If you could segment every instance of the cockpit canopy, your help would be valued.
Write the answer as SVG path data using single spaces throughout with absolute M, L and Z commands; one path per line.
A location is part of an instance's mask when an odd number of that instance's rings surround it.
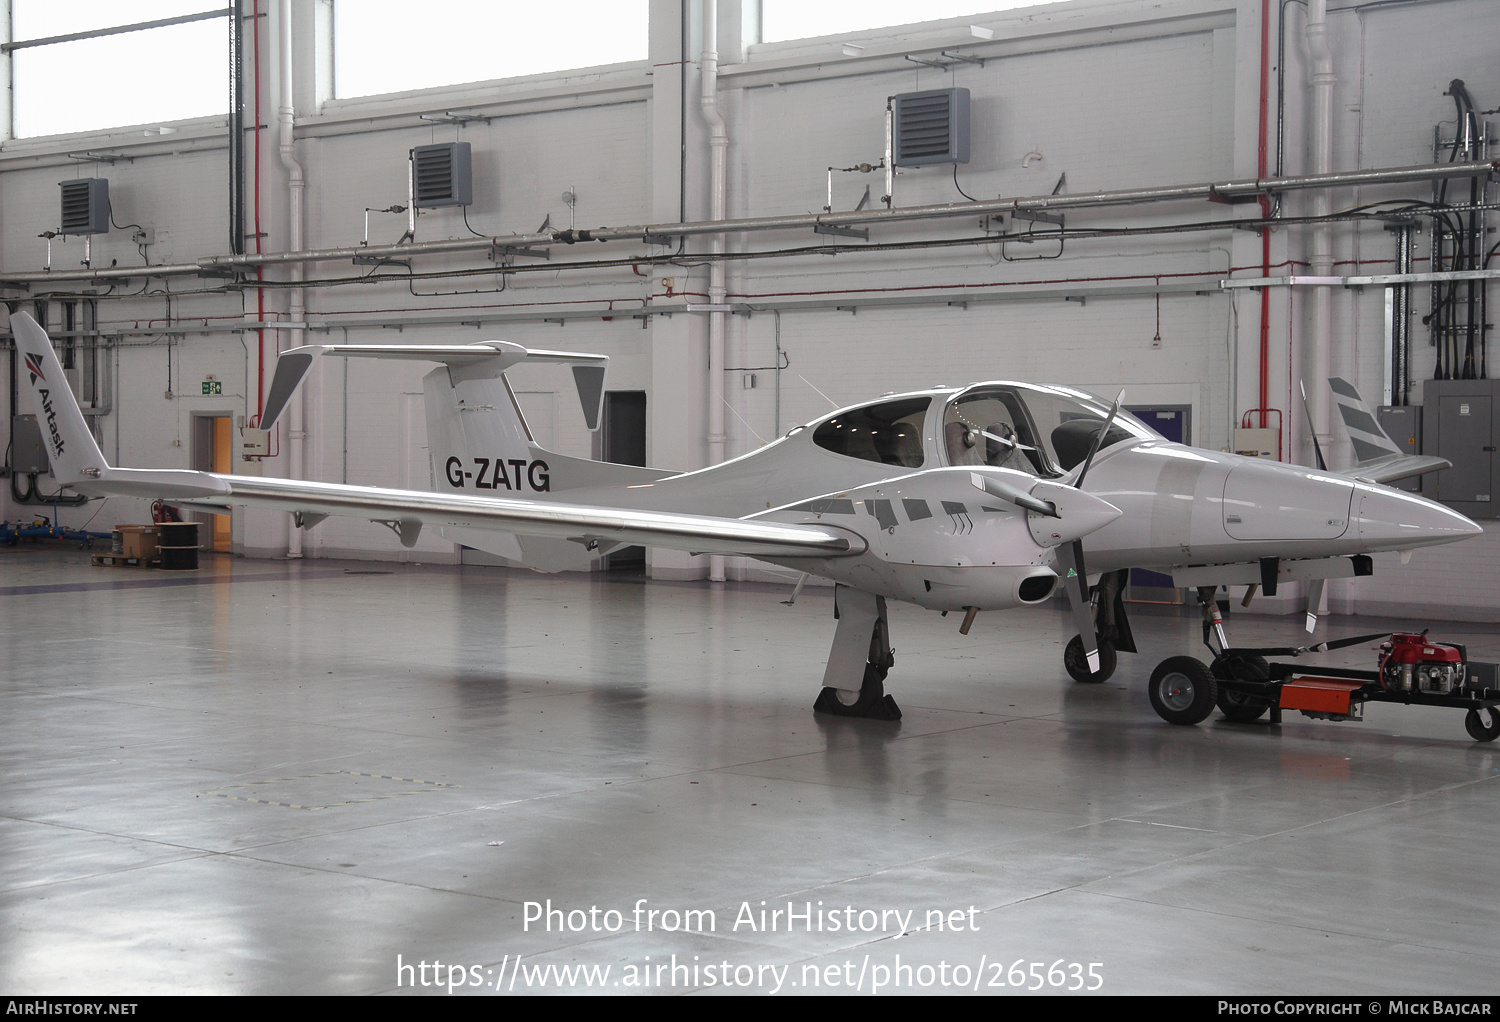
M 911 470 L 934 464 L 1004 467 L 1043 477 L 1061 477 L 1084 461 L 1109 412 L 1109 405 L 1084 392 L 1068 388 L 1007 383 L 977 385 L 958 392 L 936 406 L 931 395 L 907 395 L 840 412 L 814 427 L 813 441 L 819 447 L 840 455 Z M 1112 424 L 1100 450 L 1128 439 L 1161 439 L 1148 426 L 1122 409 Z

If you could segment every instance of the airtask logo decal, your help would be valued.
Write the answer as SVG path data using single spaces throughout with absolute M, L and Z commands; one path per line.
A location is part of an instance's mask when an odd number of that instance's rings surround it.
M 50 389 L 44 386 L 37 389 L 49 432 L 49 439 L 54 458 L 64 453 L 64 443 L 56 422 L 56 413 L 50 398 Z M 30 380 L 33 385 L 39 380 L 44 384 L 48 382 L 42 369 L 42 356 L 27 352 L 25 356 L 25 363 L 30 375 Z
M 527 487 L 533 492 L 546 492 L 550 490 L 550 477 L 548 464 L 542 460 L 473 458 L 473 471 L 465 470 L 463 461 L 457 457 L 450 457 L 446 463 L 445 477 L 454 488 L 466 488 L 471 479 L 476 489 L 505 490 L 519 491 L 523 489 L 523 478 Z

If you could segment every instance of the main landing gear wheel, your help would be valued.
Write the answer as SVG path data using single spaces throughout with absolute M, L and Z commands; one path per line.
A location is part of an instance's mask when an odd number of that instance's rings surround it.
M 1500 737 L 1500 710 L 1492 706 L 1481 709 L 1470 709 L 1465 716 L 1465 727 L 1470 736 L 1477 741 L 1488 742 Z
M 1210 666 L 1210 673 L 1218 680 L 1266 681 L 1269 677 L 1269 665 L 1263 657 L 1252 654 L 1243 655 L 1229 654 L 1216 657 Z M 1270 708 L 1270 702 L 1264 698 L 1221 687 L 1217 699 L 1217 705 L 1228 721 L 1242 723 L 1252 722 L 1263 716 Z
M 1068 674 L 1076 681 L 1082 683 L 1102 683 L 1112 676 L 1117 666 L 1117 654 L 1114 646 L 1106 641 L 1100 641 L 1098 647 L 1100 670 L 1096 673 L 1090 673 L 1081 637 L 1076 634 L 1065 647 L 1063 661 Z
M 814 711 L 844 717 L 856 717 L 887 721 L 901 720 L 902 714 L 893 697 L 883 692 L 883 672 L 874 664 L 867 664 L 858 700 L 851 704 L 843 702 L 840 698 L 840 690 L 828 686 L 822 689 L 814 705 Z
M 822 688 L 814 704 L 814 711 L 836 716 L 892 721 L 900 720 L 902 715 L 894 699 L 884 692 L 883 683 L 894 663 L 894 652 L 890 646 L 885 598 L 839 585 L 835 590 L 835 617 L 838 623 Z M 853 683 L 859 679 L 858 696 L 847 703 L 843 697 L 854 695 Z
M 1152 707 L 1163 720 L 1173 724 L 1194 725 L 1206 719 L 1215 707 L 1218 696 L 1217 683 L 1207 666 L 1193 657 L 1181 656 L 1167 659 L 1158 666 L 1151 676 L 1148 691 Z

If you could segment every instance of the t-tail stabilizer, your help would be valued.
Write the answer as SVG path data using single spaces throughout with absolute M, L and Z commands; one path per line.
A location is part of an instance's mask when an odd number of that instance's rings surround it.
M 423 380 L 431 491 L 438 493 L 484 497 L 521 497 L 546 501 L 555 492 L 590 486 L 652 482 L 672 473 L 564 457 L 537 445 L 504 372 L 523 363 L 569 365 L 588 429 L 596 430 L 601 423 L 607 355 L 528 349 L 516 343 L 495 340 L 463 345 L 310 345 L 287 350 L 279 357 L 260 426 L 270 429 L 318 359 L 327 355 L 439 363 Z M 558 540 L 449 526 L 443 534 L 456 542 L 547 571 L 587 569 L 611 545 L 599 544 L 591 548 Z
M 487 341 L 466 345 L 310 345 L 289 349 L 280 355 L 259 426 L 269 430 L 277 420 L 317 359 L 325 355 L 444 363 L 453 384 L 468 380 L 499 378 L 508 369 L 523 362 L 561 364 L 571 366 L 586 423 L 591 432 L 600 426 L 608 357 L 594 354 L 528 349 L 511 341 Z

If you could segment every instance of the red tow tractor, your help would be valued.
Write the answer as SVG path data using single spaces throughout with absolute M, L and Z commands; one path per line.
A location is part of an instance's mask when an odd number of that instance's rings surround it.
M 1384 702 L 1466 709 L 1465 727 L 1472 739 L 1487 742 L 1500 737 L 1500 665 L 1469 660 L 1464 645 L 1432 642 L 1425 633 L 1377 633 L 1303 647 L 1223 649 L 1208 666 L 1193 657 L 1181 656 L 1162 661 L 1151 677 L 1149 693 L 1154 710 L 1169 723 L 1190 725 L 1200 723 L 1217 706 L 1229 721 L 1250 722 L 1270 713 L 1270 723 L 1280 723 L 1283 710 L 1296 710 L 1311 718 L 1362 721 L 1365 702 Z M 1299 657 L 1307 653 L 1328 651 L 1383 639 L 1374 671 L 1333 668 L 1306 669 L 1289 663 L 1268 662 L 1266 656 Z

